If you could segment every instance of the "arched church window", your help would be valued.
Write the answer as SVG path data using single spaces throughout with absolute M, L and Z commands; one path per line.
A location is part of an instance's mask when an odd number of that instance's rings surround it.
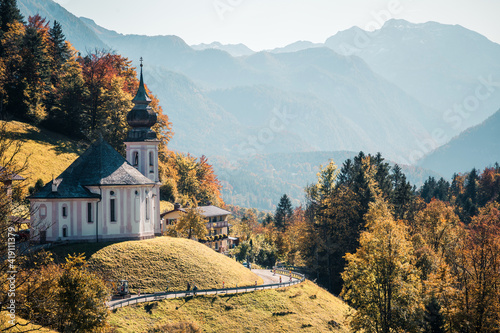
M 116 222 L 116 201 L 114 197 L 110 198 L 110 203 L 109 201 L 110 207 L 110 221 L 112 222 Z M 112 191 L 110 193 L 111 196 L 114 196 L 116 192 Z
M 136 150 L 133 154 L 133 166 L 138 166 L 139 162 L 139 154 Z
M 154 154 L 151 150 L 149 153 L 149 166 L 150 170 L 149 171 L 150 173 L 154 173 Z
M 87 205 L 87 222 L 89 223 L 93 223 L 93 207 L 92 202 L 88 202 Z

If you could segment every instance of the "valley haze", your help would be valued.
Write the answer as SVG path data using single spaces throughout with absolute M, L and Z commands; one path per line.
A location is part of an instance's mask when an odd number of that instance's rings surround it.
M 440 147 L 451 146 L 466 131 L 470 149 L 499 139 L 497 130 L 479 136 L 480 131 L 468 130 L 474 126 L 493 128 L 500 105 L 500 40 L 493 23 L 493 13 L 498 4 L 490 1 L 468 2 L 421 2 L 375 1 L 354 7 L 342 1 L 334 8 L 324 2 L 311 3 L 289 2 L 287 7 L 281 0 L 267 7 L 260 1 L 221 1 L 198 3 L 188 2 L 184 5 L 170 2 L 138 4 L 106 2 L 93 6 L 91 2 L 59 1 L 63 7 L 50 0 L 19 0 L 18 4 L 24 16 L 38 14 L 61 23 L 68 39 L 78 50 L 111 49 L 127 57 L 137 66 L 140 56 L 145 59 L 144 75 L 173 124 L 175 133 L 169 147 L 176 150 L 208 156 L 225 188 L 224 199 L 229 203 L 272 210 L 282 193 L 292 193 L 296 204 L 303 200 L 302 187 L 314 179 L 318 166 L 342 151 L 350 158 L 359 151 L 373 154 L 380 151 L 385 158 L 398 164 L 411 165 L 417 176 L 413 178 L 418 186 L 429 176 L 436 175 L 450 179 L 453 172 L 467 172 L 471 167 L 484 168 L 500 160 L 500 150 L 493 148 L 483 149 L 473 161 L 459 148 L 451 149 L 453 157 L 433 152 Z M 257 191 L 267 179 L 272 180 L 266 203 L 258 203 L 244 196 L 247 190 L 231 184 L 235 170 L 247 164 L 257 168 L 247 172 L 252 191 Z M 298 154 L 306 154 L 308 160 L 289 164 L 279 172 L 274 171 Z M 311 29 L 303 29 L 312 18 L 317 18 Z M 293 176 L 306 169 L 310 171 L 303 178 Z M 254 23 L 245 25 L 250 32 L 241 32 L 250 16 Z M 153 27 L 151 23 L 164 25 L 168 31 Z M 276 8 L 284 9 L 281 16 L 274 15 Z M 226 9 L 221 18 L 216 6 Z M 293 18 L 297 24 L 293 29 L 288 26 Z M 304 169 L 310 161 L 320 162 Z M 340 167 L 343 158 L 334 160 Z M 134 8 L 134 13 L 125 12 L 127 8 Z M 257 166 L 253 161 L 266 161 Z M 229 30 L 240 38 L 231 37 Z M 90 18 L 77 17 L 69 12 Z M 345 19 L 334 19 L 342 14 Z

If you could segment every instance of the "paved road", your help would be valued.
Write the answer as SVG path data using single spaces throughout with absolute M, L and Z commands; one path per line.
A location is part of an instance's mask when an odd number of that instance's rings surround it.
M 288 275 L 278 274 L 279 273 L 273 274 L 272 270 L 257 269 L 253 269 L 252 272 L 261 277 L 264 281 L 264 285 L 269 284 L 279 283 L 280 281 L 280 275 L 282 278 L 282 282 L 289 282 L 290 280 L 289 276 Z M 297 280 L 294 278 L 292 278 L 292 282 L 293 281 Z
M 264 280 L 264 284 L 258 286 L 258 290 L 277 288 L 279 289 L 280 275 L 282 279 L 283 287 L 287 286 L 289 282 L 297 282 L 298 278 L 291 278 L 287 275 L 273 274 L 272 270 L 253 269 L 252 272 L 259 276 Z M 158 295 L 151 294 L 138 296 L 139 295 L 133 295 L 128 299 L 128 303 L 126 305 L 152 301 L 163 299 L 184 298 L 184 297 L 193 296 L 193 292 L 180 291 L 174 294 Z M 241 290 L 222 289 L 206 292 L 202 292 L 203 295 L 230 294 L 250 292 L 255 290 L 252 288 L 246 291 L 245 289 Z M 122 299 L 118 299 L 107 302 L 108 308 L 113 309 L 115 304 L 125 301 Z

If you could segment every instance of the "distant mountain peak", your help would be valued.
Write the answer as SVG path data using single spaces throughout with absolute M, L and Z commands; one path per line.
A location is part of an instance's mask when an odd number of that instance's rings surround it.
M 386 21 L 382 27 L 382 29 L 391 28 L 399 29 L 400 30 L 414 28 L 420 24 L 418 24 L 412 23 L 403 19 L 390 19 Z
M 235 57 L 240 56 L 245 56 L 250 55 L 256 52 L 249 48 L 245 45 L 241 43 L 235 44 L 223 44 L 217 41 L 215 41 L 209 44 L 202 43 L 195 45 L 191 45 L 192 49 L 202 51 L 200 50 L 212 49 L 221 50 L 226 52 Z
M 274 53 L 287 53 L 300 51 L 311 48 L 324 47 L 324 43 L 314 43 L 310 41 L 309 41 L 300 40 L 293 43 L 286 45 L 286 46 L 269 50 L 269 52 Z

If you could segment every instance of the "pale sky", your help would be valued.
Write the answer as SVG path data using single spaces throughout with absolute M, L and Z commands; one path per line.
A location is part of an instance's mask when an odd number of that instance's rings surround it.
M 125 34 L 158 35 L 177 35 L 190 45 L 218 41 L 224 44 L 242 43 L 256 51 L 281 47 L 299 40 L 322 42 L 339 31 L 355 26 L 370 30 L 377 28 L 389 18 L 400 18 L 415 23 L 434 21 L 447 24 L 458 24 L 480 33 L 496 43 L 500 43 L 500 0 L 494 0 L 255 0 L 55 0 L 73 14 L 90 18 L 105 28 Z

